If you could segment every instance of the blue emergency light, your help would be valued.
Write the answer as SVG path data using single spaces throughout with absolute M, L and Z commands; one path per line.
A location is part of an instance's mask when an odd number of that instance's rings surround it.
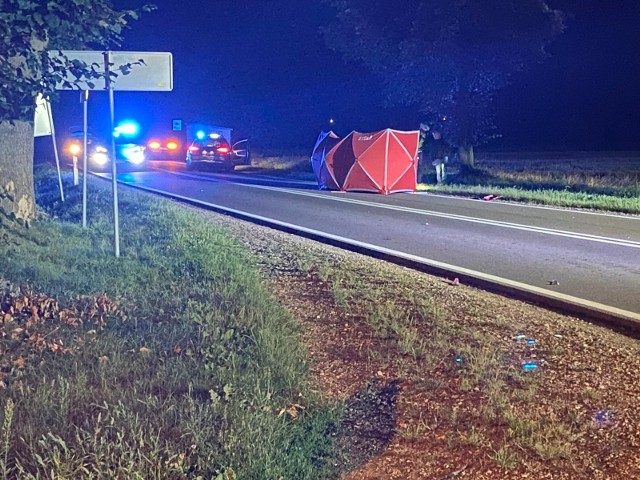
M 139 126 L 137 122 L 129 120 L 127 120 L 119 123 L 114 129 L 114 135 L 116 138 L 121 135 L 125 137 L 132 137 L 137 135 L 139 131 Z

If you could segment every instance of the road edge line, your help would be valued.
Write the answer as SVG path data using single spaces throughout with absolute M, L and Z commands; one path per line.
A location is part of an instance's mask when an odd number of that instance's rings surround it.
M 440 277 L 457 277 L 462 284 L 535 304 L 542 307 L 562 313 L 640 332 L 640 314 L 572 296 L 552 291 L 453 265 L 431 260 L 342 237 L 298 226 L 272 219 L 153 188 L 140 186 L 120 181 L 118 182 L 132 188 L 153 193 L 189 204 L 232 216 L 236 218 L 307 238 L 347 250 L 383 260 Z M 98 177 L 106 180 L 106 177 Z

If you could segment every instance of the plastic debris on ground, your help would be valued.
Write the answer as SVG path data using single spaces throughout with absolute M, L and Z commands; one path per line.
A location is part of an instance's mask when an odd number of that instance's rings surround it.
M 593 419 L 594 424 L 599 427 L 605 427 L 613 423 L 613 414 L 610 410 L 602 409 L 594 414 Z
M 501 195 L 496 196 L 492 194 L 490 194 L 483 197 L 484 202 L 485 201 L 489 201 L 496 200 L 503 198 Z

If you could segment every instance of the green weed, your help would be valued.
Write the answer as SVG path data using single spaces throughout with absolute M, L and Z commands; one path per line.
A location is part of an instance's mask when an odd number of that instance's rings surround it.
M 482 434 L 477 430 L 475 426 L 472 426 L 470 430 L 464 437 L 464 442 L 469 445 L 476 447 L 481 445 L 483 438 Z
M 499 466 L 505 470 L 510 470 L 518 463 L 519 459 L 517 453 L 513 451 L 507 446 L 504 446 L 497 450 L 494 450 L 494 454 L 490 458 L 496 462 Z
M 524 413 L 513 410 L 505 412 L 504 418 L 508 427 L 508 436 L 518 445 L 522 448 L 528 448 L 534 451 L 544 460 L 550 460 L 560 458 L 568 458 L 572 451 L 575 434 L 572 428 L 555 418 L 544 418 L 537 421 L 527 417 Z

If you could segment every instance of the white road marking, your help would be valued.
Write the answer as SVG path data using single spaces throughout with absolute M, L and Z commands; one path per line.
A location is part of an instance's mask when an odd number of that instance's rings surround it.
M 603 212 L 598 212 L 579 210 L 575 210 L 568 207 L 558 207 L 542 205 L 536 205 L 513 202 L 506 200 L 508 201 L 496 202 L 492 202 L 493 204 L 500 205 L 508 205 L 513 207 L 535 209 L 539 209 L 556 211 L 569 212 L 581 215 L 603 216 L 612 218 L 629 220 L 634 221 L 640 221 L 640 216 L 635 216 Z M 444 194 L 440 194 L 427 191 L 416 191 L 415 194 L 464 201 L 487 203 L 487 201 L 481 199 L 464 197 Z
M 634 216 L 612 213 L 575 210 L 568 208 L 557 207 L 541 205 L 533 205 L 506 201 L 497 203 L 499 205 L 507 204 L 511 207 L 570 212 L 579 215 L 584 215 L 601 216 L 640 222 L 640 216 Z M 264 175 L 260 176 L 243 175 L 243 179 L 261 180 L 268 179 L 278 183 L 299 183 L 303 185 L 317 185 L 315 182 L 306 180 L 292 179 L 284 179 L 281 177 Z M 421 190 L 412 193 L 419 195 L 425 195 L 459 201 L 479 202 L 486 203 L 486 201 L 479 199 L 443 194 Z M 188 175 L 183 173 L 159 168 L 155 170 L 158 170 L 176 175 Z M 189 175 L 195 178 L 216 179 L 211 177 L 205 177 L 194 175 Z M 334 191 L 331 193 L 345 193 L 347 192 Z
M 180 176 L 220 182 L 233 183 L 241 186 L 275 191 L 298 195 L 366 206 L 411 213 L 425 216 L 436 217 L 513 229 L 543 234 L 563 237 L 640 249 L 640 242 L 636 241 L 567 231 L 494 220 L 490 220 L 462 215 L 444 213 L 435 211 L 418 209 L 410 207 L 397 206 L 355 199 L 337 197 L 330 194 L 300 190 L 283 187 L 277 187 L 265 185 L 256 185 L 224 180 L 212 177 L 158 169 L 158 170 Z M 345 193 L 343 192 L 330 192 L 334 193 Z M 258 179 L 260 177 L 252 177 Z
M 329 195 L 278 187 L 244 184 L 237 184 L 243 186 L 284 192 L 297 195 L 307 196 L 341 202 L 398 211 L 433 217 L 438 217 L 487 225 L 533 232 L 590 241 L 610 244 L 634 248 L 640 248 L 640 242 L 636 241 L 601 236 L 533 226 L 501 221 L 484 219 L 462 215 L 445 213 L 408 207 L 390 205 L 367 201 L 333 196 Z
M 188 202 L 206 206 L 256 220 L 263 223 L 275 225 L 280 227 L 303 232 L 314 236 L 347 244 L 379 253 L 396 257 L 433 267 L 448 270 L 459 275 L 465 275 L 513 289 L 532 293 L 576 306 L 582 306 L 603 313 L 609 314 L 635 322 L 640 322 L 640 314 L 599 303 L 512 280 L 501 277 L 414 255 L 363 242 L 292 224 L 212 203 L 176 194 L 163 190 L 131 184 L 136 188 L 165 195 Z

